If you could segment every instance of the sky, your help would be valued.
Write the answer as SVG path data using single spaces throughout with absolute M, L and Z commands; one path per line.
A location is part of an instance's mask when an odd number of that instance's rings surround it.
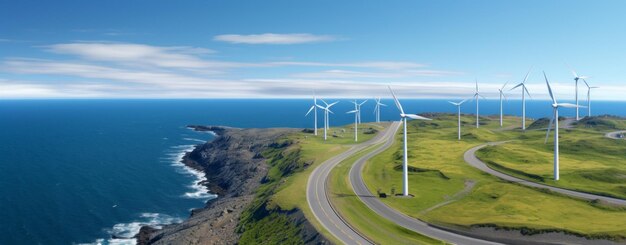
M 321 97 L 389 97 L 387 86 L 392 86 L 401 97 L 422 98 L 464 98 L 472 96 L 477 80 L 482 95 L 496 100 L 499 88 L 508 82 L 504 90 L 512 100 L 521 97 L 521 90 L 508 90 L 522 81 L 529 70 L 528 89 L 533 98 L 547 99 L 547 90 L 542 71 L 546 73 L 558 99 L 572 100 L 575 92 L 572 70 L 589 77 L 586 81 L 598 88 L 591 91 L 595 100 L 625 100 L 626 28 L 626 1 L 560 1 L 554 0 L 494 1 L 325 1 L 240 1 L 236 0 L 196 1 L 153 1 L 134 0 L 84 1 L 80 0 L 38 1 L 25 0 L 15 1 L 0 0 L 0 99 L 63 98 L 310 98 L 314 92 Z M 588 87 L 580 83 L 579 97 L 586 97 Z

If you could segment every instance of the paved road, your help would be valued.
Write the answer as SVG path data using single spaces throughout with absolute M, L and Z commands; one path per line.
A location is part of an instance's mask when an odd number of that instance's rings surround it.
M 394 141 L 395 133 L 388 136 L 385 140 L 385 144 L 377 149 L 358 159 L 351 169 L 349 175 L 352 186 L 356 194 L 368 207 L 381 216 L 403 227 L 433 238 L 456 244 L 478 245 L 487 244 L 499 244 L 492 242 L 486 241 L 465 236 L 446 231 L 430 225 L 417 219 L 408 216 L 393 209 L 382 202 L 368 190 L 364 182 L 362 176 L 362 171 L 366 161 L 390 147 Z M 395 122 L 390 127 L 391 131 L 396 132 L 400 126 L 400 122 Z
M 366 237 L 360 234 L 345 221 L 341 217 L 333 208 L 329 199 L 326 186 L 329 173 L 339 163 L 360 151 L 370 146 L 382 143 L 385 140 L 394 136 L 400 122 L 393 122 L 390 127 L 377 135 L 372 139 L 360 144 L 355 145 L 346 151 L 322 163 L 313 171 L 308 180 L 306 193 L 308 204 L 316 218 L 327 230 L 344 244 L 374 244 L 370 241 Z
M 622 131 L 620 131 L 610 132 L 605 134 L 605 137 L 613 139 L 626 139 L 626 138 L 619 138 L 618 135 L 621 134 L 626 134 L 626 130 Z
M 507 143 L 504 141 L 502 142 L 495 142 L 484 144 L 474 147 L 469 150 L 465 152 L 464 157 L 465 162 L 478 169 L 484 172 L 488 173 L 497 177 L 508 181 L 517 182 L 524 185 L 532 187 L 549 189 L 549 190 L 570 196 L 584 199 L 589 200 L 594 200 L 598 199 L 609 203 L 619 205 L 626 206 L 626 200 L 615 198 L 597 195 L 565 189 L 541 184 L 521 179 L 495 170 L 488 167 L 485 163 L 478 159 L 475 155 L 476 151 L 487 146 L 498 145 L 498 144 Z

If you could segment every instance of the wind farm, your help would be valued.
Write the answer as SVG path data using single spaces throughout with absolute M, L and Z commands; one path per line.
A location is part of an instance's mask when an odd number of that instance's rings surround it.
M 626 60 L 625 1 L 492 1 L 353 1 L 75 1 L 51 1 L 4 1 L 0 10 L 0 235 L 0 245 L 60 244 L 137 245 L 191 244 L 398 245 L 453 244 L 457 245 L 542 244 L 626 245 L 626 86 L 623 66 Z
M 469 192 L 475 186 L 476 180 L 457 180 L 452 183 L 440 182 L 452 180 L 449 167 L 442 167 L 445 161 L 428 155 L 433 152 L 446 152 L 445 155 L 464 155 L 467 167 L 490 174 L 496 178 L 512 181 L 530 181 L 521 185 L 529 187 L 513 187 L 502 183 L 500 188 L 515 192 L 523 192 L 524 198 L 508 201 L 519 204 L 527 202 L 535 196 L 543 198 L 549 197 L 556 203 L 566 202 L 567 197 L 595 203 L 599 202 L 615 209 L 619 213 L 626 204 L 625 200 L 608 193 L 601 193 L 572 185 L 581 177 L 574 177 L 568 173 L 565 180 L 561 175 L 561 155 L 559 141 L 561 137 L 559 129 L 565 128 L 569 137 L 580 137 L 577 128 L 589 127 L 590 123 L 601 121 L 605 119 L 588 116 L 583 120 L 586 126 L 576 123 L 575 117 L 570 122 L 559 116 L 559 108 L 586 108 L 588 107 L 569 103 L 557 102 L 552 86 L 544 71 L 543 78 L 550 101 L 548 105 L 553 109 L 548 124 L 542 119 L 535 120 L 528 128 L 523 122 L 520 131 L 515 131 L 514 122 L 518 120 L 526 121 L 526 115 L 525 101 L 522 101 L 522 117 L 506 116 L 504 112 L 504 104 L 507 98 L 505 91 L 507 83 L 497 89 L 498 114 L 489 116 L 478 117 L 479 108 L 478 101 L 481 98 L 488 100 L 479 90 L 477 80 L 474 81 L 474 94 L 471 99 L 476 100 L 476 115 L 462 114 L 461 107 L 468 99 L 464 99 L 457 102 L 447 101 L 457 109 L 455 114 L 434 114 L 426 113 L 427 117 L 421 116 L 415 113 L 407 113 L 395 92 L 388 86 L 389 93 L 400 114 L 400 121 L 392 124 L 388 130 L 398 127 L 402 130 L 399 140 L 399 148 L 396 153 L 399 157 L 398 165 L 381 159 L 389 159 L 390 145 L 394 140 L 389 137 L 389 143 L 378 150 L 368 150 L 369 154 L 360 153 L 351 158 L 342 160 L 346 162 L 356 161 L 352 169 L 338 161 L 327 164 L 336 165 L 336 169 L 328 173 L 333 179 L 331 189 L 346 194 L 356 192 L 357 195 L 378 195 L 377 199 L 356 198 L 349 201 L 341 201 L 332 195 L 328 197 L 331 204 L 325 212 L 335 212 L 344 218 L 338 218 L 345 226 L 360 229 L 353 236 L 361 237 L 364 243 L 376 243 L 384 240 L 369 240 L 373 237 L 380 239 L 387 239 L 365 227 L 368 218 L 353 212 L 348 212 L 349 207 L 359 207 L 359 212 L 368 214 L 372 216 L 381 215 L 383 219 L 376 222 L 381 222 L 376 229 L 389 230 L 396 226 L 402 227 L 411 231 L 413 235 L 397 234 L 396 242 L 404 241 L 408 242 L 416 238 L 423 242 L 424 236 L 441 241 L 457 243 L 486 244 L 505 241 L 507 235 L 497 234 L 475 236 L 450 227 L 441 230 L 420 228 L 424 221 L 429 224 L 435 224 L 452 222 L 449 217 L 448 208 L 461 208 L 462 203 L 467 203 L 466 199 L 471 200 Z M 550 148 L 552 152 L 552 168 L 550 180 L 545 177 L 528 173 L 519 166 L 507 160 L 504 164 L 498 160 L 503 155 L 504 149 L 521 144 L 525 141 L 534 142 L 540 138 L 539 133 L 544 131 L 545 137 L 543 144 L 547 144 L 550 133 L 554 131 L 553 144 Z M 464 145 L 477 146 L 468 150 L 445 149 L 445 143 L 433 143 L 436 139 L 431 137 L 442 137 L 446 139 L 446 134 L 441 135 L 440 131 L 450 131 L 452 124 L 456 130 L 454 140 Z M 358 114 L 361 109 L 357 100 L 353 100 L 354 109 L 345 113 L 354 114 L 355 143 L 357 140 L 357 128 L 360 123 Z M 521 82 L 510 90 L 521 87 L 523 99 L 530 95 L 527 88 L 530 70 Z M 546 219 L 538 222 L 517 220 L 520 224 L 513 226 L 501 226 L 515 230 L 518 225 L 526 227 L 536 225 L 544 227 Z M 380 117 L 381 99 L 375 99 L 373 123 L 380 123 Z M 421 136 L 417 139 L 410 139 L 408 127 L 412 123 L 407 119 L 417 119 L 413 133 L 417 132 Z M 419 217 L 420 219 L 400 221 L 404 219 L 387 213 L 393 211 Z M 528 192 L 523 188 L 545 188 L 550 191 L 546 193 L 538 193 Z M 517 241 L 535 242 L 546 241 L 535 237 L 530 236 Z M 468 117 L 475 116 L 475 128 L 467 129 Z M 349 188 L 339 184 L 343 178 L 348 178 L 353 187 Z M 570 165 L 571 154 L 575 154 L 568 150 L 566 159 L 568 163 L 567 169 L 574 167 Z M 339 240 L 344 243 L 351 243 L 352 239 L 338 236 Z M 561 241 L 576 242 L 573 237 L 560 237 Z M 585 217 L 592 217 L 583 215 L 579 217 L 580 221 L 575 221 L 583 227 Z M 472 223 L 471 219 L 465 219 L 467 223 L 453 222 L 461 226 L 466 226 Z M 541 149 L 545 153 L 537 154 L 542 156 L 548 152 L 536 144 L 532 148 Z M 469 131 L 465 134 L 469 139 L 463 139 L 462 127 Z M 436 185 L 449 186 L 452 188 L 444 191 Z M 608 219 L 618 222 L 624 218 L 620 216 Z M 398 192 L 391 183 L 397 183 L 402 189 Z M 599 128 L 596 137 L 601 137 L 604 128 Z M 573 203 L 569 204 L 562 203 L 561 205 L 573 205 L 580 209 L 584 207 Z M 416 128 L 426 131 L 427 136 L 420 134 Z M 400 197 L 413 197 L 409 199 L 396 199 L 396 195 Z M 439 145 L 436 151 L 432 148 L 432 144 Z M 567 121 L 565 125 L 559 125 L 560 120 Z M 517 158 L 523 156 L 519 154 L 511 154 Z M 461 234 L 461 238 L 455 237 L 454 233 Z M 467 213 L 456 209 L 452 212 Z M 519 210 L 520 215 L 526 215 L 524 211 Z M 585 83 L 589 92 L 592 87 Z M 552 197 L 551 192 L 560 194 Z M 590 105 L 590 95 L 586 101 Z M 566 145 L 565 149 L 570 149 L 571 145 Z M 435 189 L 423 190 L 424 187 Z M 368 231 L 366 237 L 362 232 Z M 582 134 L 593 134 L 595 131 Z M 423 196 L 427 193 L 434 196 Z M 455 192 L 459 188 L 463 189 L 459 192 Z M 480 206 L 472 206 L 480 210 Z M 324 228 L 332 230 L 328 225 Z M 583 237 L 587 237 L 581 233 L 577 233 Z M 590 215 L 593 208 L 589 207 Z M 381 174 L 380 169 L 386 169 Z M 551 212 L 549 207 L 545 212 Z M 482 117 L 483 123 L 478 122 Z M 423 161 L 419 158 L 430 159 Z M 601 216 L 606 214 L 594 213 Z M 479 128 L 481 124 L 486 128 Z M 571 228 L 563 228 L 564 231 Z M 489 132 L 494 135 L 485 134 Z M 484 192 L 488 190 L 481 188 Z M 609 222 L 606 227 L 610 227 Z

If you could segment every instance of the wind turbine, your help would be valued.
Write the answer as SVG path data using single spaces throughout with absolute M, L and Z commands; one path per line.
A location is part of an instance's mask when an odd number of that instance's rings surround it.
M 479 96 L 483 98 L 486 98 L 480 94 L 479 91 L 477 80 L 476 78 L 476 89 L 475 93 L 473 97 L 475 98 L 476 102 L 476 128 L 479 128 Z
M 460 116 L 461 112 L 461 106 L 467 99 L 464 100 L 457 103 L 448 101 L 450 103 L 456 106 L 457 107 L 458 115 L 458 140 L 461 140 L 461 120 Z
M 376 122 L 379 123 L 380 123 L 380 107 L 383 106 L 388 106 L 384 104 L 383 105 L 380 101 L 382 100 L 380 98 L 376 98 L 375 101 L 376 102 L 375 109 L 374 114 L 375 112 L 376 118 Z
M 358 140 L 358 128 L 357 130 L 358 124 L 358 120 L 359 116 L 358 116 L 360 112 L 358 109 L 354 109 L 356 110 L 349 111 L 346 113 L 351 114 L 351 113 L 355 114 L 355 122 L 354 127 L 355 133 L 354 131 L 355 142 L 359 141 Z M 355 108 L 357 106 L 356 102 L 355 104 Z
M 395 103 L 400 112 L 401 117 L 403 122 L 403 176 L 403 196 L 409 196 L 408 189 L 408 161 L 407 138 L 407 118 L 423 120 L 432 120 L 415 114 L 405 114 L 401 105 L 390 86 L 388 87 L 393 97 Z
M 500 100 L 500 127 L 504 126 L 503 125 L 503 98 L 506 99 L 506 97 L 503 91 L 503 90 L 506 86 L 508 84 L 508 80 L 499 90 Z M 460 135 L 459 138 L 460 140 Z
M 575 97 L 576 105 L 578 106 L 579 105 L 578 100 L 578 81 L 583 78 L 583 81 L 587 78 L 589 77 L 585 76 L 579 76 L 572 68 L 572 74 L 574 75 L 575 85 Z M 576 110 L 576 119 L 578 122 L 579 118 L 579 108 L 577 107 Z
M 318 123 L 317 114 L 317 99 L 315 94 L 314 96 L 314 103 L 305 115 L 305 117 L 312 111 L 314 111 L 314 135 L 317 136 L 318 134 L 317 121 Z
M 588 117 L 591 117 L 591 102 L 590 95 L 591 89 L 595 89 L 600 87 L 592 87 L 587 83 L 585 79 L 583 79 L 583 81 L 587 87 L 588 88 L 587 95 L 587 99 Z
M 558 131 L 559 133 L 558 118 L 558 107 L 571 108 L 578 108 L 578 106 L 574 104 L 566 103 L 557 103 L 552 91 L 545 72 L 543 72 L 546 83 L 548 88 L 549 94 L 552 100 L 553 116 L 550 121 L 546 135 L 545 142 L 543 143 L 547 143 L 548 138 L 553 122 L 555 127 L 554 142 L 554 180 L 559 180 L 559 136 Z
M 357 100 L 354 100 L 353 103 L 355 105 L 355 109 L 357 114 L 356 113 L 357 117 L 357 120 L 360 125 L 361 121 L 361 116 L 360 111 L 362 110 L 359 108 L 369 100 L 366 100 L 360 103 L 357 102 Z
M 331 110 L 330 112 L 330 107 L 331 107 L 337 103 L 338 103 L 338 101 L 330 104 L 327 103 L 322 99 L 321 98 L 322 102 L 327 106 L 323 107 L 325 106 L 315 105 L 318 107 L 324 110 L 324 139 L 326 142 L 327 138 L 327 132 L 329 128 L 329 113 L 333 113 L 334 114 Z
M 527 73 L 523 81 L 519 84 L 515 86 L 511 89 L 509 90 L 513 90 L 521 86 L 522 88 L 522 130 L 525 130 L 526 128 L 526 119 L 525 114 L 526 108 L 525 97 L 525 93 L 526 95 L 527 93 L 530 98 L 530 93 L 529 93 L 525 84 L 526 80 L 527 81 L 530 71 L 531 73 L 532 68 L 532 66 Z

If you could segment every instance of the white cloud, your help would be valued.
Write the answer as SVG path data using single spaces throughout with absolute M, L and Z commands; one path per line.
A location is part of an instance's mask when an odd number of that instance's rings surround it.
M 262 34 L 241 35 L 237 34 L 227 34 L 215 36 L 213 40 L 232 43 L 241 44 L 296 44 L 318 42 L 323 42 L 336 40 L 336 38 L 332 36 L 328 35 L 316 35 L 305 33 L 285 34 L 266 33 Z
M 142 66 L 151 66 L 165 68 L 194 69 L 212 69 L 217 70 L 237 67 L 250 66 L 250 64 L 231 62 L 205 60 L 198 57 L 197 55 L 210 54 L 215 52 L 209 49 L 203 48 L 183 46 L 164 47 L 129 43 L 95 42 L 79 42 L 77 43 L 69 43 L 46 46 L 48 51 L 60 54 L 74 55 L 87 60 L 115 62 L 121 63 L 125 65 Z
M 427 67 L 427 65 L 419 63 L 409 62 L 385 61 L 362 62 L 340 63 L 309 62 L 287 61 L 283 61 L 279 62 L 269 62 L 268 65 L 289 66 L 308 66 L 331 67 L 342 67 L 365 68 L 369 68 L 390 70 L 411 69 Z
M 395 78 L 418 77 L 436 77 L 445 76 L 460 75 L 463 73 L 450 71 L 428 70 L 402 70 L 391 72 L 368 72 L 348 70 L 342 70 L 336 69 L 334 70 L 327 70 L 319 72 L 304 73 L 294 74 L 293 77 L 310 78 Z

